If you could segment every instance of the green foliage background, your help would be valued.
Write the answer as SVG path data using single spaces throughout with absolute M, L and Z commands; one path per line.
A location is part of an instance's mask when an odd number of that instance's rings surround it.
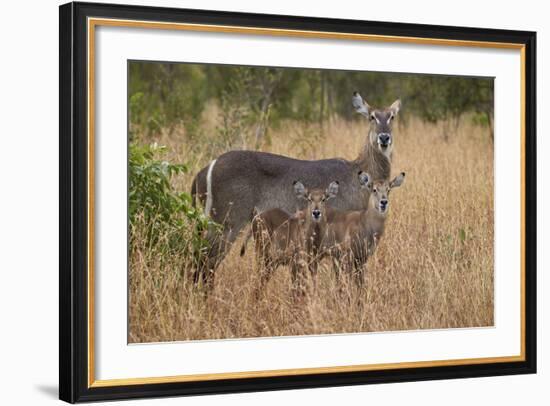
M 350 101 L 352 92 L 357 90 L 372 106 L 385 106 L 400 97 L 404 106 L 403 115 L 416 115 L 424 120 L 432 122 L 457 120 L 468 112 L 481 124 L 489 126 L 492 137 L 493 113 L 493 78 L 480 78 L 436 75 L 282 68 L 249 67 L 218 65 L 146 62 L 129 62 L 129 89 L 131 122 L 153 133 L 162 128 L 183 125 L 189 135 L 197 134 L 201 112 L 210 101 L 216 102 L 230 121 L 239 120 L 244 126 L 253 123 L 257 126 L 257 139 L 262 138 L 267 128 L 278 125 L 282 119 L 291 119 L 312 122 L 322 122 L 334 114 L 349 120 L 355 117 Z M 232 137 L 229 130 L 224 136 Z M 451 127 L 445 136 L 453 132 Z

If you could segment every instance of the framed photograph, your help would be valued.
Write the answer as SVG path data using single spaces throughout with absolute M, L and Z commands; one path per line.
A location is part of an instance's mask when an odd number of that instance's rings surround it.
M 536 372 L 536 107 L 535 82 L 536 34 L 532 32 L 82 3 L 60 6 L 60 398 L 69 402 L 301 388 L 532 373 Z

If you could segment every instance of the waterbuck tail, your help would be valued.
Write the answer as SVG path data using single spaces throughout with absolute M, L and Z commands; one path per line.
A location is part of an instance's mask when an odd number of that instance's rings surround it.
M 246 249 L 247 244 L 253 233 L 252 227 L 251 227 L 246 236 L 244 240 L 240 251 L 240 255 L 241 257 L 245 255 Z
M 252 211 L 252 223 L 253 223 L 248 232 L 243 242 L 240 252 L 240 257 L 244 256 L 249 239 L 251 238 L 254 232 L 254 222 L 259 214 L 260 216 L 260 211 L 255 207 Z
M 216 163 L 216 159 L 215 159 L 209 164 L 206 180 L 206 194 L 205 215 L 210 218 L 210 213 L 212 209 L 213 202 L 212 181 L 212 175 L 215 163 Z

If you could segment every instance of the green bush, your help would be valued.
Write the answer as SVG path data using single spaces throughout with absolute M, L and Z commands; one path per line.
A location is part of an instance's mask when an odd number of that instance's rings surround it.
M 194 207 L 191 195 L 187 193 L 174 191 L 171 183 L 173 177 L 187 172 L 187 165 L 170 163 L 159 159 L 166 152 L 166 147 L 153 144 L 144 146 L 131 143 L 129 161 L 129 219 L 131 230 L 140 228 L 139 235 L 146 240 L 148 246 L 156 245 L 164 253 L 177 253 L 185 255 L 195 255 L 206 249 L 207 245 L 203 236 L 203 231 L 214 224 L 205 216 L 200 208 Z M 131 245 L 133 242 L 133 232 L 130 236 Z
M 129 78 L 129 89 L 130 121 L 133 126 L 145 132 L 149 137 L 164 129 L 170 133 L 177 125 L 182 125 L 190 136 L 194 136 L 197 129 L 197 122 L 207 100 L 208 79 L 200 66 L 185 64 L 141 62 L 131 62 L 129 66 L 130 73 Z

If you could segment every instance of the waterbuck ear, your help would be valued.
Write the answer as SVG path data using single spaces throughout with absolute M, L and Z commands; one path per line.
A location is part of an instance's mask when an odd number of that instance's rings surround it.
M 358 173 L 359 181 L 359 182 L 362 188 L 369 188 L 371 185 L 371 177 L 367 172 L 361 171 Z
M 401 186 L 401 185 L 403 182 L 405 177 L 405 173 L 403 172 L 400 173 L 400 174 L 393 179 L 390 183 L 390 189 L 393 188 Z
M 369 116 L 369 112 L 370 106 L 365 102 L 357 91 L 356 90 L 353 94 L 352 100 L 352 104 L 356 112 L 368 118 Z
M 400 99 L 396 99 L 389 108 L 392 112 L 394 116 L 397 115 L 401 107 L 401 101 Z
M 299 181 L 294 181 L 293 185 L 296 196 L 300 199 L 306 199 L 307 194 L 307 190 L 303 184 Z
M 334 198 L 338 194 L 339 186 L 339 182 L 337 181 L 333 181 L 328 187 L 325 192 L 328 199 L 329 198 Z

